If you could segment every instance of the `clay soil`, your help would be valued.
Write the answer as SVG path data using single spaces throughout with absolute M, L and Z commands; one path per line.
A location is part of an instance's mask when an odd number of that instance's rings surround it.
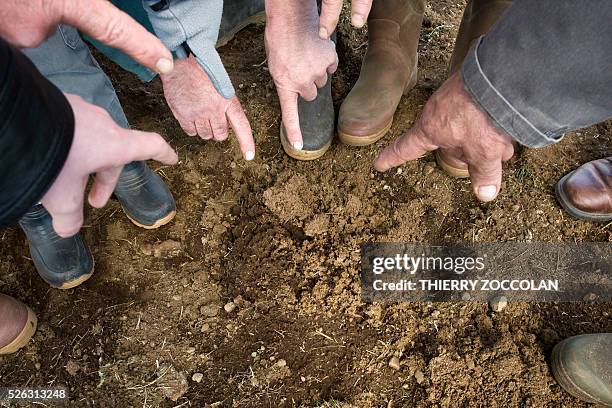
M 159 81 L 147 85 L 103 60 L 133 126 L 162 133 L 179 152 L 181 163 L 173 168 L 151 164 L 167 182 L 176 197 L 179 213 L 170 225 L 150 232 L 131 225 L 115 200 L 102 210 L 88 209 L 84 235 L 97 261 L 94 278 L 72 291 L 51 290 L 36 274 L 23 233 L 15 226 L 0 233 L 0 290 L 29 303 L 39 316 L 40 327 L 32 342 L 16 355 L 0 358 L 0 385 L 67 386 L 73 406 L 130 407 L 583 407 L 582 403 L 565 393 L 554 381 L 548 364 L 552 347 L 559 340 L 575 334 L 612 331 L 611 304 L 512 303 L 499 314 L 480 302 L 369 304 L 360 301 L 359 244 L 367 242 L 427 242 L 431 243 L 525 241 L 612 241 L 612 226 L 572 220 L 557 205 L 552 188 L 560 176 L 586 161 L 612 155 L 612 124 L 604 123 L 570 135 L 559 145 L 539 150 L 522 150 L 506 167 L 502 195 L 492 204 L 480 204 L 473 198 L 469 181 L 455 180 L 441 172 L 430 155 L 385 174 L 374 173 L 371 162 L 379 150 L 413 123 L 430 95 L 443 82 L 464 3 L 458 0 L 436 0 L 429 3 L 421 37 L 418 86 L 401 101 L 391 132 L 375 146 L 354 149 L 335 142 L 322 160 L 301 163 L 284 155 L 278 139 L 280 109 L 266 64 L 262 26 L 248 27 L 220 51 L 252 124 L 258 148 L 256 161 L 244 163 L 235 142 L 215 143 L 185 136 L 165 104 Z M 339 32 L 338 49 L 341 65 L 332 82 L 336 110 L 358 76 L 360 61 L 366 49 L 367 31 L 350 29 L 345 9 Z M 399 371 L 387 365 L 393 355 L 401 357 Z

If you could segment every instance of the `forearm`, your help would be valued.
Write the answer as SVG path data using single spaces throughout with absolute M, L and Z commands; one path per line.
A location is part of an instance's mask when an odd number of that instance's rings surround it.
M 223 0 L 166 0 L 162 1 L 154 0 L 143 0 L 143 4 L 156 34 L 167 47 L 178 54 L 184 52 L 182 46 L 186 44 L 209 77 L 217 90 L 221 95 L 228 99 L 234 96 L 235 92 L 230 79 L 215 48 L 223 10 Z
M 62 93 L 41 75 L 30 61 L 18 50 L 8 45 L 4 40 L 0 39 L 0 172 L 0 228 L 13 222 L 20 217 L 45 194 L 61 170 L 70 150 L 74 133 L 74 119 L 71 107 Z
M 612 43 L 612 3 L 606 0 L 592 0 L 588 2 L 578 2 L 567 0 L 516 0 L 512 7 L 505 13 L 488 35 L 473 45 L 463 64 L 462 73 L 466 88 L 481 108 L 487 112 L 494 122 L 521 143 L 531 147 L 541 147 L 557 142 L 566 131 L 587 126 L 612 117 L 612 53 L 609 48 Z

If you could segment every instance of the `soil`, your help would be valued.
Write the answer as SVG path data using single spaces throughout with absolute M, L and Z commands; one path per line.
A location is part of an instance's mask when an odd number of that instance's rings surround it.
M 69 387 L 72 406 L 159 407 L 585 407 L 555 384 L 548 363 L 555 342 L 575 334 L 612 331 L 611 304 L 583 303 L 511 303 L 499 314 L 481 302 L 372 304 L 361 302 L 359 280 L 359 244 L 367 242 L 391 242 L 612 241 L 611 226 L 572 220 L 555 201 L 552 187 L 561 176 L 586 161 L 612 155 L 612 123 L 604 123 L 567 136 L 561 144 L 539 150 L 522 150 L 505 167 L 503 191 L 495 202 L 483 205 L 473 198 L 469 181 L 448 178 L 429 155 L 386 174 L 375 173 L 371 164 L 378 150 L 410 126 L 433 91 L 444 81 L 464 1 L 438 0 L 428 4 L 420 44 L 419 85 L 402 100 L 389 135 L 372 147 L 352 148 L 335 142 L 323 158 L 313 162 L 297 162 L 283 153 L 278 136 L 280 109 L 266 65 L 262 25 L 245 29 L 220 51 L 253 127 L 258 148 L 255 162 L 242 161 L 236 142 L 208 143 L 184 135 L 165 103 L 159 80 L 147 85 L 101 60 L 114 83 L 133 127 L 162 133 L 179 152 L 181 163 L 173 168 L 151 164 L 170 186 L 178 203 L 178 213 L 171 225 L 152 231 L 137 228 L 124 216 L 116 200 L 101 210 L 88 209 L 83 233 L 96 259 L 96 275 L 77 289 L 62 291 L 49 288 L 38 276 L 30 260 L 25 237 L 16 225 L 0 233 L 0 290 L 26 302 L 38 313 L 40 326 L 31 344 L 15 355 L 0 358 L 0 385 Z M 350 29 L 345 8 L 339 30 L 338 49 L 341 64 L 332 84 L 336 110 L 358 76 L 360 61 L 366 49 L 367 31 Z M 388 364 L 393 357 L 399 357 L 399 371 Z

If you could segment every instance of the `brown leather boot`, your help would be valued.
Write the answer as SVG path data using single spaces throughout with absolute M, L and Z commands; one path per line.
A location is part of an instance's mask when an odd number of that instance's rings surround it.
M 575 218 L 589 221 L 606 222 L 612 220 L 612 157 L 589 162 L 585 164 L 561 178 L 555 187 L 557 199 L 566 211 Z
M 403 94 L 407 92 L 415 86 L 417 81 L 417 49 L 424 9 L 424 0 L 374 0 L 371 12 L 368 19 L 368 48 L 363 61 L 359 78 L 340 108 L 338 123 L 338 134 L 341 141 L 346 144 L 356 146 L 363 146 L 371 144 L 382 138 L 391 127 L 395 111 Z
M 24 304 L 9 296 L 0 293 L 0 355 L 14 353 L 22 347 L 26 345 L 33 335 L 36 329 L 37 324 L 37 320 L 36 316 L 31 309 Z
M 470 0 L 465 9 L 458 33 L 450 63 L 449 76 L 458 71 L 474 40 L 487 33 L 497 20 L 512 3 L 512 0 Z M 435 152 L 435 155 L 438 165 L 450 175 L 459 178 L 469 178 L 468 167 L 462 157 L 460 150 L 452 150 L 440 149 Z

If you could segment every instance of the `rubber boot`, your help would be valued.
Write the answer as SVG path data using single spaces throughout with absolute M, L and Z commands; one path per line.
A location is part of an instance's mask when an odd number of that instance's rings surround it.
M 0 294 L 0 355 L 10 354 L 15 352 L 27 344 L 34 334 L 37 326 L 37 319 L 35 314 L 29 307 L 8 295 Z
M 166 185 L 159 176 L 154 172 L 143 162 L 132 162 L 124 167 L 114 192 L 127 216 L 135 225 L 147 229 L 154 229 L 169 223 L 176 214 L 176 205 L 173 197 Z
M 310 102 L 298 97 L 298 111 L 299 119 L 303 140 L 303 148 L 297 151 L 291 144 L 286 137 L 284 126 L 281 121 L 280 134 L 281 144 L 286 153 L 293 158 L 300 160 L 313 160 L 322 156 L 330 147 L 334 136 L 335 126 L 335 115 L 331 90 L 332 80 L 332 75 L 328 75 L 327 83 L 323 87 L 319 89 L 315 100 Z M 336 35 L 332 34 L 331 40 L 336 42 Z
M 231 41 L 238 32 L 251 24 L 265 22 L 265 11 L 264 0 L 224 0 L 223 5 L 223 10 L 218 39 L 216 46 L 221 47 Z
M 588 162 L 566 175 L 556 184 L 555 189 L 556 197 L 565 210 L 572 216 L 578 219 L 597 222 L 608 222 L 612 220 L 612 157 L 610 157 Z
M 94 271 L 94 261 L 88 248 L 79 233 L 69 238 L 63 238 L 57 235 L 52 225 L 52 217 L 42 205 L 37 204 L 25 215 L 20 219 L 19 224 L 27 238 L 31 257 L 41 278 L 53 287 L 61 289 L 68 289 L 76 287 L 90 278 Z
M 354 146 L 363 146 L 371 144 L 382 138 L 388 131 L 392 125 L 394 114 L 403 94 L 411 90 L 417 84 L 417 50 L 424 9 L 424 0 L 375 0 L 368 18 L 368 48 L 363 61 L 359 78 L 341 106 L 339 114 L 338 127 L 339 138 L 343 143 Z
M 603 333 L 601 334 L 590 334 L 574 336 L 564 340 L 555 346 L 552 353 L 551 364 L 552 372 L 556 380 L 568 393 L 585 402 L 600 404 L 612 408 L 612 333 Z
M 458 33 L 450 63 L 449 72 L 449 76 L 459 70 L 473 42 L 481 36 L 487 33 L 499 18 L 512 3 L 512 0 L 470 0 L 465 9 Z M 461 149 L 440 149 L 435 152 L 436 161 L 441 168 L 450 175 L 457 178 L 469 178 L 468 166 L 463 157 Z

